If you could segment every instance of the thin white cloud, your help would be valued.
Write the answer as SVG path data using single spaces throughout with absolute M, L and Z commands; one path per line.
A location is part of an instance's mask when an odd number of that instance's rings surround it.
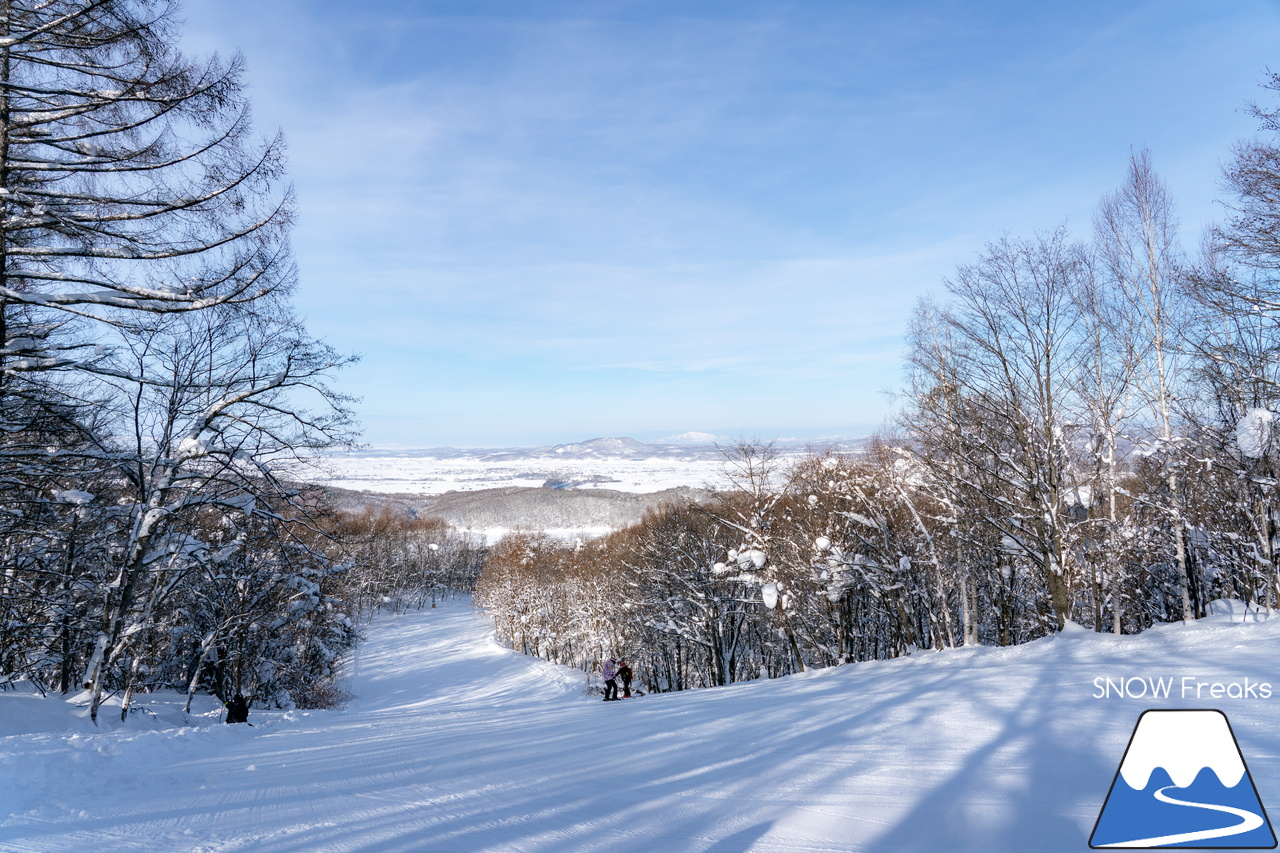
M 437 443 L 472 424 L 508 418 L 516 405 L 544 425 L 594 417 L 603 400 L 621 417 L 665 418 L 674 431 L 750 417 L 728 401 L 747 388 L 772 406 L 826 422 L 852 422 L 854 412 L 885 409 L 878 392 L 897 380 L 896 352 L 913 303 L 994 236 L 1068 224 L 1084 236 L 1096 199 L 1121 178 L 1129 145 L 1150 145 L 1169 175 L 1191 231 L 1211 217 L 1218 162 L 1250 123 L 1239 111 L 1280 38 L 1276 9 L 1267 3 L 1020 4 L 727 4 L 711 8 L 566 2 L 485 6 L 435 3 L 187 0 L 193 49 L 244 49 L 260 124 L 286 129 L 302 212 L 294 243 L 304 282 L 298 301 L 315 329 L 339 347 L 368 354 L 353 375 L 371 423 L 391 424 L 410 406 L 425 419 L 419 440 L 397 425 L 373 440 Z

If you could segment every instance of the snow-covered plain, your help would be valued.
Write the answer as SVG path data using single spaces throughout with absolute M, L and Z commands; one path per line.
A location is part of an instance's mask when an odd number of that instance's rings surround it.
M 550 459 L 538 456 L 494 455 L 482 452 L 449 454 L 427 451 L 398 453 L 363 451 L 330 456 L 323 461 L 324 471 L 307 477 L 337 488 L 386 494 L 434 495 L 452 491 L 474 491 L 512 486 L 538 489 L 551 480 L 577 484 L 576 488 L 605 488 L 621 492 L 648 493 L 686 486 L 697 488 L 724 485 L 724 460 L 717 458 L 683 457 Z
M 147 702 L 158 714 L 95 730 L 72 701 L 0 693 L 0 849 L 7 851 L 170 851 L 292 853 L 327 851 L 554 851 L 823 853 L 838 851 L 1083 851 L 1136 721 L 1145 708 L 1220 708 L 1228 717 L 1264 805 L 1280 804 L 1280 681 L 1275 657 L 1280 621 L 1242 622 L 1239 613 L 1121 638 L 1075 630 L 1012 649 L 969 648 L 812 672 L 787 678 L 606 704 L 584 694 L 586 677 L 497 647 L 485 621 L 462 601 L 433 610 L 377 620 L 351 668 L 349 690 L 359 695 L 344 711 L 251 712 L 254 727 L 221 725 L 209 703 L 185 725 L 161 700 Z M 1137 693 L 1142 679 L 1173 679 L 1170 698 L 1096 698 L 1107 679 Z M 1271 699 L 1256 694 L 1258 682 L 1271 684 Z
M 298 478 L 349 490 L 402 495 L 436 495 L 451 491 L 472 491 L 513 486 L 535 488 L 554 482 L 558 488 L 603 488 L 622 492 L 651 493 L 680 487 L 719 488 L 727 486 L 726 471 L 735 442 L 700 433 L 689 433 L 651 445 L 628 438 L 599 438 L 577 443 L 540 447 L 483 449 L 431 448 L 373 448 L 328 454 L 312 460 L 313 464 L 295 472 Z M 829 449 L 855 453 L 867 443 L 865 438 L 830 436 L 813 440 L 779 439 L 771 444 L 781 465 Z

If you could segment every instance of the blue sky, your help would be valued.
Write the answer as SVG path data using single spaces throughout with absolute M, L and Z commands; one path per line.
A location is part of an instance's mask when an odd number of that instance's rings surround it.
M 614 434 L 648 439 L 691 430 L 762 437 L 868 433 L 889 414 L 903 354 L 902 335 L 915 302 L 993 238 L 1062 225 L 1086 238 L 1097 200 L 1122 180 L 1131 147 L 1148 147 L 1175 197 L 1189 243 L 1217 216 L 1220 172 L 1234 141 L 1254 133 L 1242 106 L 1265 95 L 1257 86 L 1269 66 L 1280 71 L 1280 0 L 1111 2 L 587 2 L 186 0 L 187 46 L 192 53 L 243 51 L 259 127 L 286 133 L 301 212 L 293 243 L 303 282 L 296 301 L 314 334 L 364 359 L 341 376 L 342 387 L 358 396 L 366 442 L 415 446 L 500 446 L 554 443 Z

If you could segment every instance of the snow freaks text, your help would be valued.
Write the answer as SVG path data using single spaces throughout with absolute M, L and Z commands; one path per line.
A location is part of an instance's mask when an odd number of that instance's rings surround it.
M 1123 676 L 1119 677 L 1098 677 L 1093 680 L 1093 699 L 1150 699 L 1173 698 L 1202 700 L 1243 699 L 1255 699 L 1264 700 L 1273 698 L 1273 686 L 1268 682 L 1257 681 L 1247 677 L 1228 681 L 1208 679 L 1196 676 Z

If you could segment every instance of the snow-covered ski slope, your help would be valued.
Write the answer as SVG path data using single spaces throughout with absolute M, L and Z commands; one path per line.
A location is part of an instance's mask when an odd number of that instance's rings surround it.
M 184 728 L 162 719 L 96 730 L 63 699 L 0 694 L 0 851 L 175 851 L 285 853 L 332 851 L 608 851 L 612 853 L 886 851 L 1083 851 L 1137 718 L 1145 708 L 1219 708 L 1227 715 L 1264 805 L 1280 815 L 1280 619 L 1248 624 L 1220 616 L 1189 627 L 1166 626 L 1137 637 L 1119 638 L 1077 630 L 1013 649 L 972 648 L 819 671 L 782 679 L 605 704 L 584 694 L 585 676 L 500 649 L 481 616 L 459 601 L 438 609 L 376 621 L 353 667 L 350 689 L 359 696 L 345 711 L 251 713 L 255 728 L 220 725 L 211 706 Z M 1111 678 L 1137 693 L 1140 679 L 1173 679 L 1170 698 L 1099 698 L 1095 680 Z M 1258 682 L 1271 684 L 1271 699 L 1257 696 Z

